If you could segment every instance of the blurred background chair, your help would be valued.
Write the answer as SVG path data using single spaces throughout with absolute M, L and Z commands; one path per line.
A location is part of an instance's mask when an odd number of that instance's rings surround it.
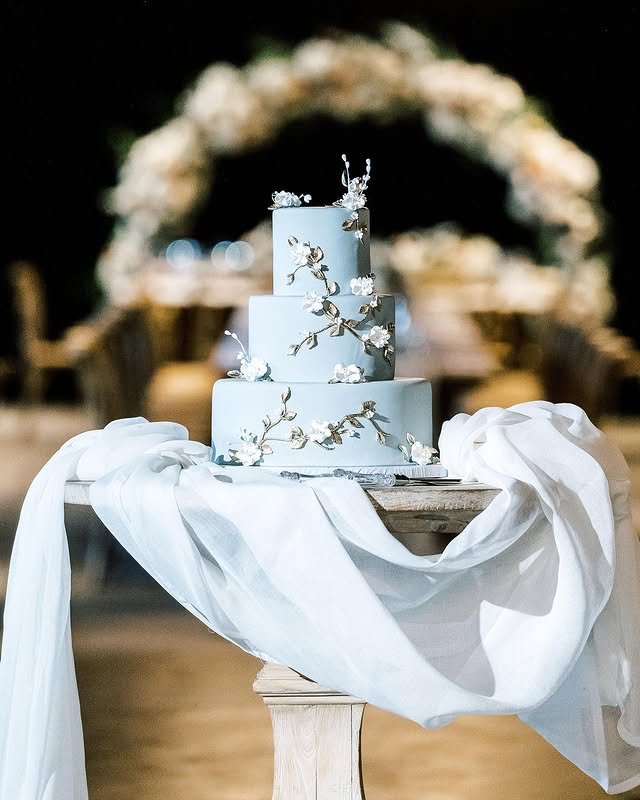
M 476 319 L 501 362 L 501 368 L 461 397 L 461 407 L 469 413 L 488 406 L 505 407 L 532 400 L 545 399 L 554 403 L 569 402 L 581 406 L 597 425 L 606 414 L 616 411 L 619 389 L 624 379 L 632 376 L 637 357 L 632 341 L 612 328 L 561 315 L 554 311 L 538 315 L 510 313 L 505 315 L 495 311 L 489 314 L 476 314 Z
M 38 269 L 32 264 L 26 261 L 18 261 L 9 266 L 9 276 L 13 291 L 14 306 L 17 323 L 18 369 L 21 380 L 21 397 L 28 402 L 43 402 L 50 373 L 56 370 L 69 370 L 73 365 L 63 342 L 47 339 L 47 309 L 44 283 Z
M 109 306 L 100 311 L 94 318 L 68 329 L 65 338 L 65 348 L 72 356 L 87 411 L 96 427 L 101 427 L 114 419 L 141 415 L 151 420 L 170 420 L 179 422 L 188 428 L 191 438 L 206 443 L 210 441 L 210 401 L 213 382 L 223 374 L 212 358 L 212 351 L 225 326 L 230 310 L 196 307 L 190 309 L 149 306 L 137 308 L 118 308 Z

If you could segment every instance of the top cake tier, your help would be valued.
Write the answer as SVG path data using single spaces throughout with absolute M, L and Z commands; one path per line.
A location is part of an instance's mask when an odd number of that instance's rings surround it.
M 306 291 L 319 291 L 319 281 L 306 266 L 297 270 L 296 254 L 290 243 L 291 236 L 299 243 L 321 248 L 323 257 L 320 263 L 328 268 L 327 278 L 337 284 L 339 294 L 351 294 L 350 280 L 370 274 L 369 212 L 367 208 L 359 208 L 357 223 L 351 218 L 353 213 L 349 208 L 331 206 L 323 207 L 301 207 L 276 208 L 273 213 L 273 295 L 285 295 L 302 296 Z M 362 239 L 355 235 L 356 229 L 362 233 Z M 344 225 L 350 226 L 351 230 L 345 230 Z

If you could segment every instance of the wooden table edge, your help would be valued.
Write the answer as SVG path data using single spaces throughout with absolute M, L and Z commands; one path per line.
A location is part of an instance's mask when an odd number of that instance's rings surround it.
M 461 511 L 482 512 L 501 491 L 481 483 L 466 483 L 442 485 L 406 486 L 365 489 L 376 510 L 383 512 L 413 511 L 436 512 Z M 68 481 L 65 486 L 65 503 L 72 505 L 90 506 L 90 491 L 91 481 Z

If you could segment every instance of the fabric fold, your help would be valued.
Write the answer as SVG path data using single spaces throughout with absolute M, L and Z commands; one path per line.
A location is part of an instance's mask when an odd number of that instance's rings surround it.
M 414 556 L 386 530 L 361 487 L 353 481 L 319 478 L 296 485 L 260 468 L 214 466 L 207 447 L 188 441 L 186 429 L 170 423 L 123 420 L 70 441 L 38 475 L 25 501 L 11 563 L 0 674 L 0 800 L 81 800 L 86 797 L 81 730 L 69 626 L 69 563 L 62 508 L 65 479 L 92 479 L 91 504 L 111 532 L 149 574 L 208 627 L 259 658 L 285 663 L 313 679 L 433 728 L 463 713 L 517 714 L 611 793 L 640 784 L 640 628 L 640 558 L 629 510 L 629 471 L 620 453 L 576 406 L 527 403 L 508 409 L 484 409 L 471 417 L 462 414 L 445 423 L 439 445 L 443 463 L 454 473 L 501 488 L 499 496 L 436 556 Z

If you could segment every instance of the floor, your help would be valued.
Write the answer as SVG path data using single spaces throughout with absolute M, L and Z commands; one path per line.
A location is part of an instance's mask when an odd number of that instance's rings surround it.
M 250 689 L 260 662 L 212 634 L 185 612 L 168 612 L 75 621 L 74 640 L 84 721 L 91 800 L 215 800 L 269 800 L 272 775 L 272 742 L 268 711 Z M 364 781 L 368 800 L 594 800 L 608 795 L 530 729 L 513 717 L 464 717 L 442 730 L 426 731 L 415 724 L 370 706 L 366 711 L 363 732 L 363 759 Z M 640 791 L 619 797 L 640 799 Z
M 91 800 L 212 800 L 269 800 L 272 775 L 272 749 L 269 716 L 260 699 L 251 692 L 251 683 L 261 663 L 211 633 L 154 587 L 121 556 L 112 562 L 108 587 L 96 600 L 77 596 L 74 605 L 74 643 L 84 722 Z M 375 708 L 367 708 L 363 733 L 363 767 L 368 800 L 590 800 L 608 796 L 519 720 L 511 717 L 462 717 L 446 728 L 432 732 Z M 86 420 L 74 408 L 25 414 L 18 409 L 0 408 L 0 463 L 6 465 L 0 477 L 0 564 L 6 565 L 21 500 L 34 473 L 63 440 L 86 427 Z M 635 524 L 640 528 L 640 421 L 610 420 L 606 429 L 621 445 L 633 470 Z M 74 558 L 81 556 L 84 519 L 75 516 L 69 530 Z M 640 799 L 640 789 L 619 797 Z

